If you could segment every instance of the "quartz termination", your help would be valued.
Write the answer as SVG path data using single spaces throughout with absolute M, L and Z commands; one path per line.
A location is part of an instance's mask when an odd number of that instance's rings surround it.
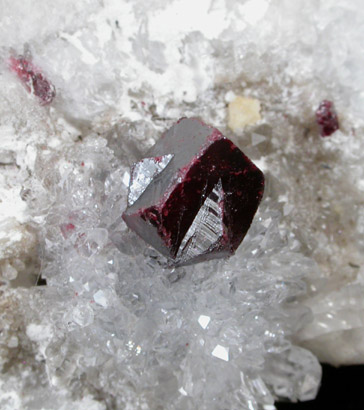
M 226 257 L 234 253 L 248 231 L 264 191 L 264 177 L 261 171 L 229 140 L 216 129 L 196 119 L 183 118 L 163 135 L 150 151 L 148 157 L 133 165 L 128 198 L 128 207 L 122 216 L 127 225 L 162 254 L 173 260 L 174 264 L 181 265 L 199 262 L 210 259 Z

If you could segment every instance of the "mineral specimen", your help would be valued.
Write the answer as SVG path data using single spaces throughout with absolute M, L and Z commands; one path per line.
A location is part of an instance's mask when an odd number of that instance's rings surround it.
M 320 136 L 325 137 L 332 135 L 339 128 L 339 124 L 337 114 L 333 103 L 327 100 L 323 100 L 320 104 L 316 112 L 316 121 L 320 128 Z
M 363 83 L 362 47 L 364 10 L 361 0 L 234 1 L 140 0 L 55 0 L 47 3 L 28 0 L 3 0 L 0 15 L 0 199 L 0 410 L 70 409 L 79 410 L 131 409 L 208 410 L 232 409 L 273 410 L 275 401 L 314 399 L 320 379 L 320 367 L 313 355 L 294 344 L 302 343 L 329 364 L 364 363 L 364 268 L 364 168 L 363 95 L 358 85 Z M 208 123 L 227 127 L 227 106 L 237 95 L 256 99 L 261 105 L 261 121 L 245 126 L 242 136 L 233 130 L 240 144 L 252 144 L 242 150 L 266 172 L 265 198 L 235 256 L 179 268 L 162 266 L 156 252 L 127 230 L 120 216 L 125 206 L 130 176 L 129 165 L 150 149 L 153 138 L 168 118 L 201 117 Z M 41 69 L 41 74 L 56 84 L 59 96 L 51 110 L 41 107 L 39 98 L 27 92 L 17 74 L 3 66 L 9 61 L 9 49 L 24 50 L 23 57 Z M 335 96 L 341 130 L 322 144 L 313 144 L 309 133 L 321 93 Z M 40 269 L 47 286 L 22 287 Z M 116 236 L 122 245 L 116 250 L 113 244 Z M 34 60 L 30 60 L 26 49 L 32 50 Z
M 196 119 L 183 118 L 162 136 L 149 153 L 148 157 L 136 163 L 132 168 L 128 199 L 128 207 L 123 217 L 128 226 L 165 256 L 170 258 L 178 265 L 194 263 L 209 259 L 225 257 L 233 254 L 241 242 L 249 228 L 263 194 L 264 186 L 264 177 L 261 171 L 229 140 L 216 129 Z
M 9 62 L 10 69 L 16 73 L 18 77 L 25 86 L 28 92 L 32 93 L 40 99 L 42 104 L 46 105 L 52 102 L 55 96 L 55 88 L 33 64 L 28 60 L 21 56 L 17 58 L 11 57 Z

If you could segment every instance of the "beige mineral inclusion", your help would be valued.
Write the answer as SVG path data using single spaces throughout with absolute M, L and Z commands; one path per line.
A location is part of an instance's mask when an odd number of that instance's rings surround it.
M 235 132 L 245 127 L 245 126 L 254 124 L 261 119 L 260 112 L 260 103 L 258 100 L 251 98 L 239 96 L 236 96 L 235 99 L 230 102 L 228 106 L 228 125 L 231 130 Z

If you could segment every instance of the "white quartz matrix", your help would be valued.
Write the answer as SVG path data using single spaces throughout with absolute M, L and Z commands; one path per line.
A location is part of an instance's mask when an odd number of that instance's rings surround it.
M 364 363 L 364 155 L 363 124 L 364 10 L 361 0 L 53 0 L 0 0 L 0 409 L 86 409 L 273 410 L 275 400 L 307 400 L 315 397 L 322 376 L 318 360 L 335 364 Z M 128 229 L 120 217 L 126 206 L 130 164 L 140 159 L 166 129 L 181 117 L 199 117 L 233 140 L 265 173 L 267 190 L 248 234 L 233 258 L 175 269 L 169 268 L 158 254 Z M 55 86 L 56 96 L 51 104 L 43 105 L 9 68 L 9 58 L 24 55 Z M 341 129 L 328 138 L 321 138 L 315 120 L 315 110 L 324 98 L 335 103 Z

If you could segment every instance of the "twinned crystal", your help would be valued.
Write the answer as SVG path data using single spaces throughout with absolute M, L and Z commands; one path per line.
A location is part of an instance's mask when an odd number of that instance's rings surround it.
M 165 256 L 172 259 L 178 265 L 194 263 L 209 259 L 225 257 L 233 254 L 243 239 L 250 226 L 264 191 L 264 177 L 261 171 L 245 156 L 241 150 L 216 129 L 205 124 L 201 120 L 183 118 L 162 136 L 149 153 L 148 157 L 136 163 L 132 168 L 128 199 L 128 208 L 122 216 L 128 226 Z

